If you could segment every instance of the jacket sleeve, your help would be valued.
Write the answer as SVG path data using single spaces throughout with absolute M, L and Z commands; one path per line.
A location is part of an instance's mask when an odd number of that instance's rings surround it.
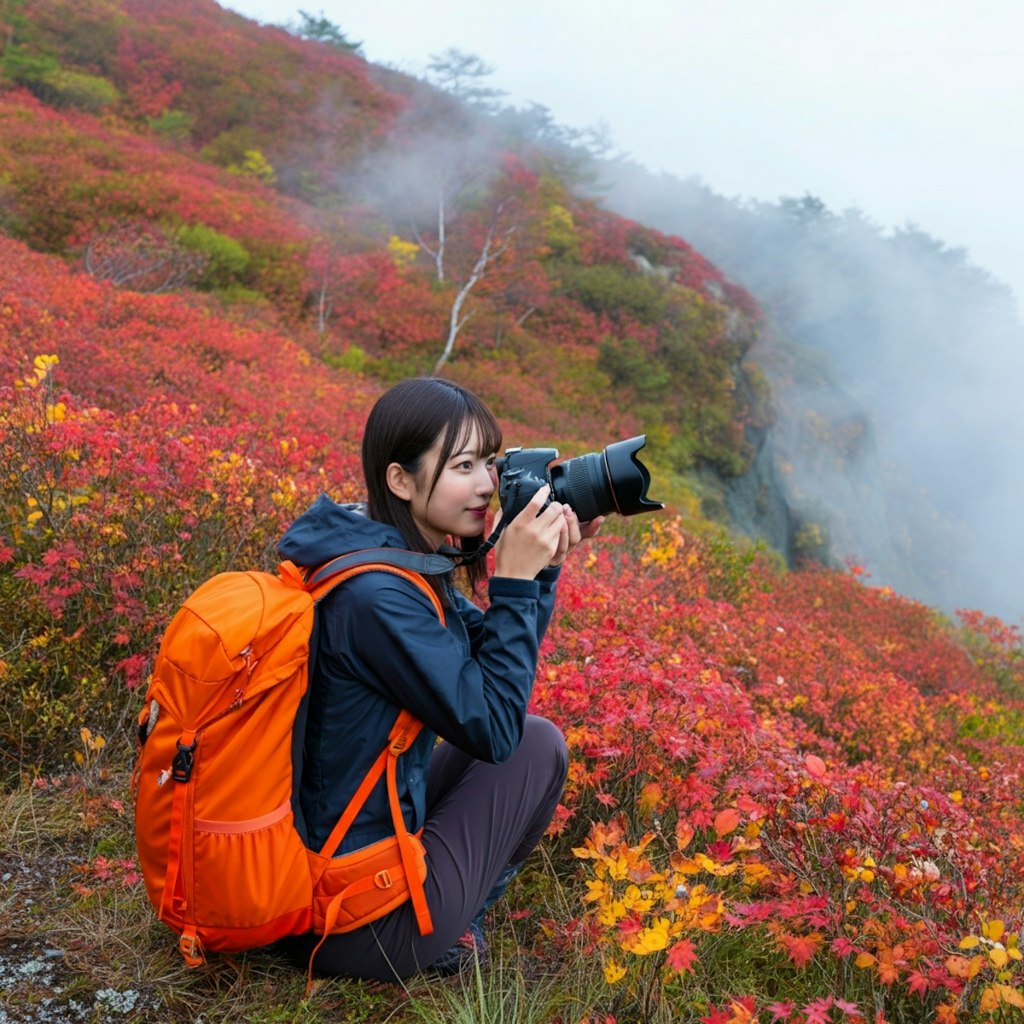
M 536 578 L 539 585 L 539 598 L 537 612 L 537 640 L 539 645 L 545 634 L 552 615 L 556 597 L 556 585 L 561 571 L 560 567 L 550 567 L 543 570 Z M 475 654 L 479 647 L 483 634 L 485 614 L 478 606 L 459 592 L 454 593 L 455 606 L 466 627 L 471 647 L 471 651 Z M 501 577 L 491 577 L 492 582 Z
M 429 728 L 470 755 L 496 764 L 508 758 L 519 744 L 536 671 L 539 623 L 550 616 L 550 610 L 542 614 L 542 582 L 494 578 L 489 585 L 489 608 L 471 623 L 476 643 L 467 640 L 461 622 L 443 626 L 425 595 L 409 582 L 385 573 L 368 573 L 346 582 L 344 600 L 332 601 L 322 619 L 321 671 L 336 679 L 352 679 L 361 682 L 395 705 L 407 708 Z M 448 619 L 460 613 L 461 606 L 447 610 Z

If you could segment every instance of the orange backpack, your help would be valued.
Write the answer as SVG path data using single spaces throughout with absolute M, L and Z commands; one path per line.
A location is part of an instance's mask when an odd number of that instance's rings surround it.
M 199 587 L 175 615 L 163 638 L 139 720 L 140 750 L 135 772 L 136 844 L 148 895 L 159 917 L 180 935 L 179 949 L 192 967 L 204 962 L 203 951 L 242 951 L 310 930 L 324 936 L 353 929 L 378 918 L 411 898 L 422 935 L 433 930 L 423 888 L 427 865 L 419 838 L 407 831 L 400 811 L 395 772 L 397 758 L 412 744 L 422 725 L 405 710 L 398 716 L 388 742 L 320 851 L 308 849 L 296 826 L 293 805 L 298 791 L 292 752 L 301 750 L 316 601 L 356 573 L 385 570 L 413 581 L 428 595 L 443 623 L 441 602 L 422 574 L 450 570 L 449 559 L 394 549 L 376 549 L 344 555 L 312 572 L 282 561 L 277 575 L 264 572 L 224 572 Z M 385 777 L 396 835 L 340 858 L 331 856 L 381 776 Z

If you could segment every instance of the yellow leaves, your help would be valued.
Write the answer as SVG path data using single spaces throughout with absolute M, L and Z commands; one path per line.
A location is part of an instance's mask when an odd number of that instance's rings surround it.
M 644 913 L 652 908 L 656 902 L 651 889 L 642 889 L 636 885 L 629 885 L 622 896 L 622 902 L 626 909 L 631 912 Z
M 90 729 L 83 726 L 80 730 L 80 738 L 85 752 L 80 751 L 76 751 L 74 756 L 75 760 L 78 765 L 84 765 L 91 755 L 101 750 L 106 746 L 106 739 L 100 735 L 94 735 Z
M 753 887 L 759 885 L 771 877 L 771 871 L 765 864 L 758 862 L 751 862 L 743 865 L 743 878 L 746 885 Z
M 571 256 L 577 252 L 579 247 L 578 234 L 571 211 L 559 204 L 552 204 L 547 209 L 541 223 L 545 233 L 547 249 L 558 256 Z
M 697 852 L 690 859 L 678 854 L 673 854 L 670 860 L 673 868 L 684 875 L 693 875 L 704 872 L 721 877 L 731 875 L 740 868 L 739 862 L 725 863 L 720 863 L 713 860 L 703 852 Z
M 990 919 L 982 922 L 981 934 L 964 936 L 958 944 L 959 949 L 966 951 L 987 947 L 984 952 L 989 962 L 997 972 L 1003 971 L 1012 960 L 1020 961 L 1022 957 L 1016 934 L 1006 934 L 1005 923 L 1000 919 Z M 979 953 L 972 959 L 984 964 L 984 959 Z M 1005 975 L 998 975 L 1002 980 Z
M 271 492 L 271 499 L 275 505 L 286 508 L 295 503 L 299 496 L 299 488 L 293 479 L 289 477 L 282 477 L 277 482 L 277 488 Z
M 1009 961 L 1009 956 L 1007 952 L 1000 944 L 990 949 L 988 952 L 989 959 L 995 968 L 999 970 L 1006 966 Z
M 93 751 L 97 751 L 103 748 L 106 744 L 106 740 L 100 735 L 95 735 L 86 727 L 82 727 L 80 731 L 80 737 L 84 747 L 88 750 Z
M 387 250 L 395 266 L 400 269 L 409 265 L 415 261 L 420 250 L 419 244 L 402 240 L 398 235 L 391 235 L 387 244 Z
M 641 557 L 641 564 L 645 566 L 668 567 L 679 557 L 686 544 L 686 539 L 677 521 L 673 522 L 661 522 L 652 524 L 649 535 L 650 540 Z
M 652 545 L 645 550 L 641 560 L 642 564 L 647 565 L 664 565 L 671 562 L 675 559 L 677 552 L 676 548 L 672 545 L 668 545 L 658 546 Z
M 29 510 L 27 516 L 27 523 L 29 527 L 34 527 L 43 517 L 44 513 L 39 507 L 38 502 L 34 497 L 28 496 L 27 503 Z
M 628 937 L 622 944 L 626 951 L 639 955 L 647 955 L 668 948 L 672 922 L 666 917 L 657 917 L 653 923 Z
M 978 955 L 970 958 L 954 955 L 947 958 L 945 965 L 950 974 L 956 977 L 967 980 L 974 978 L 981 970 L 985 962 L 985 957 Z
M 606 927 L 614 927 L 627 916 L 626 906 L 622 900 L 615 898 L 613 893 L 602 900 L 597 916 L 597 921 Z
M 608 984 L 618 983 L 629 970 L 628 956 L 649 957 L 675 950 L 676 970 L 690 969 L 697 956 L 693 942 L 686 936 L 695 932 L 716 931 L 722 926 L 725 913 L 724 897 L 705 886 L 685 883 L 691 874 L 729 875 L 741 869 L 739 863 L 721 864 L 701 851 L 688 858 L 678 848 L 668 856 L 664 866 L 654 864 L 649 854 L 656 839 L 661 841 L 653 849 L 665 854 L 662 845 L 667 837 L 659 833 L 649 832 L 631 846 L 624 836 L 625 820 L 620 818 L 608 823 L 594 824 L 584 844 L 573 853 L 587 864 L 591 874 L 583 898 L 592 920 L 600 927 L 609 958 L 603 965 Z M 731 811 L 718 821 L 723 835 L 739 823 L 738 812 Z M 686 846 L 693 837 L 693 829 L 683 826 L 676 838 L 677 845 Z M 652 785 L 646 792 L 646 800 L 652 804 L 661 794 L 660 787 Z
M 1019 989 L 1007 984 L 995 983 L 982 990 L 979 1007 L 982 1012 L 991 1012 L 999 1008 L 1003 1004 L 1020 1008 L 1024 1008 L 1024 998 Z
M 628 857 L 625 853 L 619 853 L 608 857 L 603 861 L 603 865 L 609 877 L 615 880 L 625 880 L 629 875 L 632 858 Z
M 993 986 L 1006 1004 L 1020 1008 L 1024 1008 L 1024 996 L 1018 988 L 1005 984 L 997 984 Z
M 46 380 L 54 366 L 59 363 L 59 357 L 55 355 L 37 355 L 33 362 L 33 372 L 30 376 L 14 382 L 17 388 L 27 388 L 34 389 L 39 387 Z
M 627 972 L 625 967 L 616 961 L 612 960 L 605 963 L 603 967 L 603 971 L 606 981 L 609 985 L 613 985 L 624 977 Z
M 249 148 L 244 151 L 241 161 L 229 163 L 226 167 L 227 172 L 235 175 L 257 179 L 270 188 L 278 182 L 275 170 L 262 151 L 257 148 Z M 236 222 L 241 218 L 236 214 L 233 218 Z
M 648 782 L 641 790 L 637 803 L 639 812 L 642 817 L 648 817 L 656 811 L 661 803 L 663 794 L 662 787 L 658 782 Z

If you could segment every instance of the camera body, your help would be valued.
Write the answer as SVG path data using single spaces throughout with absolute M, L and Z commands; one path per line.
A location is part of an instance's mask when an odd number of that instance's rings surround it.
M 510 521 L 521 511 L 540 487 L 551 482 L 548 467 L 558 456 L 558 450 L 553 448 L 531 448 L 514 447 L 506 449 L 505 456 L 497 460 L 496 466 L 499 480 L 499 497 L 503 518 Z M 544 507 L 553 500 L 554 486 Z
M 534 494 L 546 483 L 551 486 L 550 498 L 569 505 L 582 523 L 613 512 L 630 515 L 663 509 L 663 503 L 649 500 L 646 493 L 651 477 L 636 453 L 646 444 L 646 434 L 608 445 L 601 453 L 590 453 L 553 465 L 559 454 L 555 448 L 509 448 L 496 464 L 503 521 L 510 521 L 527 505 Z

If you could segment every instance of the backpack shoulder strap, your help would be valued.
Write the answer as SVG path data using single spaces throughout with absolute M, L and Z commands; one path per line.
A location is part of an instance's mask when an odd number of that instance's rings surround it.
M 450 571 L 456 566 L 454 561 L 442 555 L 419 553 L 397 548 L 373 548 L 352 552 L 339 556 L 316 568 L 304 569 L 289 561 L 281 562 L 278 571 L 280 576 L 293 585 L 307 589 L 316 604 L 343 581 L 363 572 L 374 571 L 388 572 L 406 579 L 420 588 L 430 600 L 443 625 L 445 621 L 444 609 L 438 595 L 424 577 L 428 575 L 440 575 Z
M 416 552 L 400 548 L 367 548 L 343 554 L 314 569 L 307 570 L 305 577 L 308 585 L 312 586 L 333 575 L 348 568 L 376 563 L 378 567 L 398 567 L 423 575 L 438 575 L 446 573 L 455 568 L 456 564 L 452 559 L 440 554 Z
M 422 728 L 422 723 L 406 710 L 401 710 L 389 734 L 388 744 L 372 765 L 319 852 L 327 858 L 337 849 L 380 778 L 385 775 L 392 819 L 418 925 L 422 935 L 430 934 L 433 928 L 424 890 L 415 867 L 412 842 L 403 818 L 398 795 L 396 767 L 398 757 L 412 745 Z M 363 572 L 378 571 L 390 572 L 408 580 L 420 588 L 431 601 L 441 623 L 445 623 L 444 609 L 439 597 L 424 577 L 424 573 L 433 575 L 449 572 L 456 564 L 445 556 L 415 553 L 401 549 L 380 548 L 348 553 L 315 569 L 302 572 L 289 562 L 283 563 L 280 570 L 283 576 L 294 578 L 297 573 L 316 603 L 343 581 Z

